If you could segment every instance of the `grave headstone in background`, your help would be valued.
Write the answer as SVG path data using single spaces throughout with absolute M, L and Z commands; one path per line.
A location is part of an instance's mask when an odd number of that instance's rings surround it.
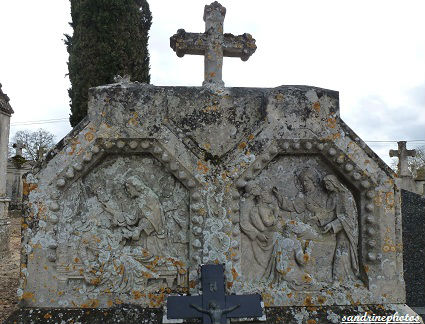
M 222 34 L 224 10 L 217 2 L 205 8 L 205 17 L 216 17 L 219 25 L 212 24 L 204 34 L 191 34 L 203 51 L 191 49 L 193 42 L 181 33 L 174 37 L 176 48 L 188 53 L 206 55 L 206 72 L 217 73 L 206 77 L 203 87 L 164 87 L 130 82 L 128 78 L 121 78 L 120 82 L 91 89 L 88 116 L 48 154 L 39 172 L 27 177 L 28 198 L 23 228 L 21 286 L 18 292 L 23 308 L 9 319 L 10 324 L 26 317 L 36 323 L 48 318 L 53 321 L 83 314 L 87 320 L 106 323 L 120 311 L 126 323 L 136 323 L 142 320 L 160 324 L 166 297 L 178 294 L 202 295 L 198 270 L 202 264 L 224 264 L 226 295 L 262 294 L 268 323 L 339 323 L 344 315 L 361 315 L 366 311 L 377 314 L 387 314 L 412 312 L 405 304 L 400 198 L 394 184 L 393 172 L 340 118 L 338 92 L 307 86 L 282 86 L 274 88 L 224 88 L 220 75 L 222 58 L 226 53 L 226 34 Z M 233 38 L 242 42 L 231 48 L 255 47 L 252 37 Z M 122 304 L 132 304 L 133 312 L 123 310 Z M 79 308 L 91 308 L 84 314 Z
M 23 175 L 30 171 L 35 164 L 35 161 L 27 161 L 22 155 L 22 149 L 26 147 L 21 143 L 18 142 L 13 145 L 16 151 L 14 156 L 8 159 L 7 166 L 7 180 L 6 182 L 7 194 L 10 199 L 9 208 L 9 213 L 10 217 L 16 216 L 21 214 L 23 194 Z
M 411 172 L 409 169 L 408 160 L 409 157 L 413 157 L 417 154 L 415 150 L 408 150 L 406 147 L 406 141 L 398 141 L 398 150 L 389 150 L 389 156 L 398 158 L 397 170 L 398 182 L 398 186 L 402 189 L 407 190 L 412 192 L 416 192 L 417 188 Z

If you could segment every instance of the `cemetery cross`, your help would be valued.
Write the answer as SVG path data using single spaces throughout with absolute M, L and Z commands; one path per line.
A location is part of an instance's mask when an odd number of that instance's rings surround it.
M 226 12 L 226 8 L 216 1 L 214 3 L 205 6 L 204 13 L 205 29 L 205 33 L 188 33 L 183 29 L 179 29 L 176 34 L 170 38 L 170 46 L 176 52 L 177 56 L 182 57 L 186 54 L 197 55 L 204 55 L 204 79 L 203 86 L 213 85 L 219 87 L 224 87 L 224 83 L 222 80 L 222 73 L 223 57 L 239 57 L 245 62 L 255 52 L 256 48 L 255 41 L 250 34 L 246 33 L 242 35 L 235 36 L 231 34 L 223 34 L 223 24 Z
M 19 141 L 18 142 L 13 144 L 13 148 L 15 148 L 15 155 L 18 156 L 22 156 L 23 152 L 23 149 L 26 148 L 25 144 Z
M 406 147 L 406 141 L 399 141 L 398 144 L 398 150 L 390 150 L 389 152 L 389 156 L 392 157 L 398 157 L 398 175 L 401 177 L 411 176 L 411 174 L 408 168 L 408 158 L 409 156 L 413 157 L 417 154 L 415 150 L 407 150 Z
M 176 319 L 199 318 L 203 318 L 202 324 L 223 324 L 227 323 L 227 318 L 255 318 L 263 316 L 263 310 L 261 304 L 261 297 L 259 294 L 245 295 L 225 295 L 224 278 L 224 272 L 223 265 L 203 265 L 201 268 L 201 280 L 203 295 L 191 296 L 169 296 L 167 299 L 167 313 L 166 311 L 167 320 Z

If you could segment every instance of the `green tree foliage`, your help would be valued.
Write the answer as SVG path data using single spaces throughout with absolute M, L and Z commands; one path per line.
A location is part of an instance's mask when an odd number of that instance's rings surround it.
M 96 86 L 111 83 L 116 75 L 130 75 L 133 81 L 150 83 L 148 43 L 148 32 L 150 28 L 152 19 L 147 0 L 71 0 L 71 9 L 73 36 L 65 35 L 65 42 L 69 56 L 68 68 L 71 85 L 69 91 L 71 111 L 70 122 L 73 127 L 87 115 L 88 88 Z

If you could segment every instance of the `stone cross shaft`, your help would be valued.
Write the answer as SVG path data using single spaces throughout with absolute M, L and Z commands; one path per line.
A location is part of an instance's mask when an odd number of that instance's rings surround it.
M 409 156 L 413 157 L 417 154 L 415 150 L 407 150 L 406 147 L 406 141 L 399 141 L 398 144 L 398 150 L 390 150 L 389 152 L 389 156 L 392 157 L 398 157 L 398 173 L 399 177 L 407 177 L 411 176 L 410 169 L 409 171 L 408 164 L 408 158 Z
M 231 34 L 223 34 L 223 24 L 226 12 L 226 9 L 216 1 L 210 5 L 206 5 L 204 11 L 205 33 L 188 33 L 183 29 L 179 29 L 176 34 L 170 38 L 170 46 L 176 52 L 177 56 L 182 57 L 186 54 L 195 55 L 204 55 L 204 79 L 203 86 L 213 85 L 223 87 L 222 75 L 223 57 L 239 57 L 245 62 L 255 52 L 256 48 L 255 40 L 250 34 L 246 33 L 242 35 L 235 36 Z
M 22 156 L 23 149 L 26 147 L 24 143 L 20 142 L 16 142 L 18 143 L 13 144 L 13 148 L 15 148 L 15 156 Z

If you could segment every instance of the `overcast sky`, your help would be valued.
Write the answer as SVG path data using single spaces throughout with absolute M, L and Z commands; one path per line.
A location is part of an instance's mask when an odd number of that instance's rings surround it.
M 341 115 L 343 120 L 366 141 L 425 140 L 425 6 L 425 0 L 391 1 L 387 0 L 347 1 L 296 1 L 268 0 L 263 2 L 247 0 L 221 0 L 227 9 L 224 31 L 235 34 L 251 33 L 256 40 L 257 50 L 247 62 L 234 58 L 224 58 L 223 79 L 227 86 L 260 87 L 275 87 L 281 85 L 310 85 L 339 91 Z M 68 118 L 70 110 L 67 90 L 70 85 L 66 76 L 68 55 L 63 40 L 63 33 L 73 33 L 68 24 L 70 20 L 70 6 L 68 0 L 0 0 L 0 80 L 15 112 L 12 118 L 11 135 L 18 130 L 44 128 L 55 134 L 57 142 L 71 130 L 68 121 L 35 124 L 26 122 Z M 153 18 L 149 44 L 151 59 L 151 84 L 163 85 L 200 86 L 203 79 L 203 57 L 189 55 L 179 59 L 169 46 L 169 37 L 180 28 L 193 32 L 204 32 L 203 7 L 211 1 L 187 0 L 150 0 Z M 389 164 L 388 150 L 396 147 L 396 143 L 367 143 Z M 424 144 L 424 142 L 409 142 L 408 148 Z

